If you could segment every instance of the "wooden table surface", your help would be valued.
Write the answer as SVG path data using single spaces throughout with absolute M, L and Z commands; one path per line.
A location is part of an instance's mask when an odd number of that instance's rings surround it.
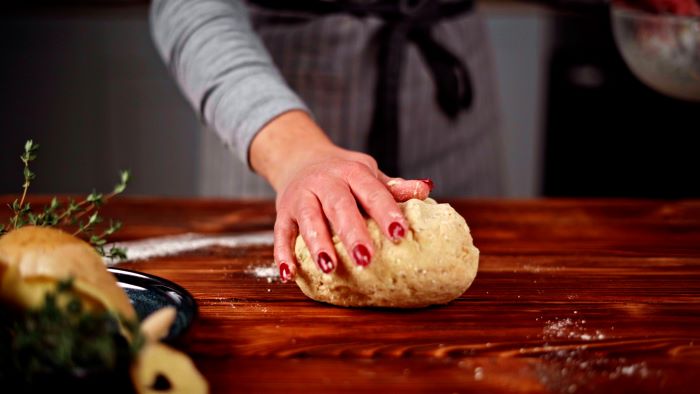
M 406 392 L 469 393 L 506 392 L 563 393 L 600 392 L 700 392 L 695 382 L 700 371 L 700 201 L 564 200 L 504 201 L 452 201 L 468 222 L 481 253 L 479 272 L 473 285 L 464 295 L 449 305 L 418 310 L 345 309 L 308 300 L 293 283 L 283 284 L 249 274 L 251 267 L 267 267 L 272 261 L 272 247 L 217 248 L 119 265 L 173 280 L 192 292 L 199 305 L 199 317 L 188 333 L 176 344 L 191 355 L 215 392 Z M 274 221 L 273 203 L 256 201 L 124 199 L 111 202 L 104 214 L 124 220 L 125 227 L 118 238 L 125 240 L 185 232 L 232 233 L 271 229 Z

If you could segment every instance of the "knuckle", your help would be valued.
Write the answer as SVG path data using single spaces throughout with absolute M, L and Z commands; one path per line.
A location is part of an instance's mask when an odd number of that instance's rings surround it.
M 274 225 L 274 234 L 276 239 L 278 239 L 284 236 L 284 234 L 289 232 L 288 227 L 284 224 L 283 224 L 278 221 L 276 221 Z
M 331 211 L 340 216 L 340 215 L 344 216 L 349 214 L 350 209 L 356 209 L 356 203 L 353 197 L 348 196 L 345 192 L 342 194 L 338 194 L 331 196 L 330 201 L 330 207 Z
M 358 158 L 357 160 L 365 166 L 369 168 L 370 170 L 375 171 L 379 168 L 378 167 L 376 160 L 371 156 L 363 153 L 358 153 Z
M 352 176 L 355 175 L 366 173 L 368 171 L 368 167 L 364 164 L 358 161 L 348 161 L 344 166 L 344 172 Z
M 310 217 L 306 216 L 298 218 L 298 221 L 300 229 L 300 230 L 304 235 L 306 239 L 306 235 L 310 232 L 315 230 L 313 229 L 317 226 L 317 222 Z
M 285 259 L 285 256 L 287 256 L 291 247 L 288 240 L 284 239 L 277 239 L 275 243 L 274 242 L 273 252 L 275 260 L 279 261 Z
M 286 215 L 290 211 L 293 206 L 295 199 L 294 197 L 300 193 L 293 187 L 287 187 L 283 192 L 279 193 L 276 199 L 276 204 L 275 204 L 278 215 Z
M 274 232 L 277 233 L 285 233 L 290 231 L 291 230 L 291 226 L 289 220 L 282 218 L 278 215 L 278 216 L 275 221 L 274 226 Z
M 297 221 L 301 224 L 303 223 L 304 225 L 313 223 L 319 216 L 318 207 L 314 205 L 304 204 L 303 203 L 297 208 L 296 217 Z
M 296 234 L 297 228 L 297 224 L 289 220 L 279 220 L 278 218 L 275 222 L 273 230 L 274 238 L 274 243 L 276 247 L 279 244 L 283 245 L 291 242 L 291 238 Z
M 327 181 L 327 176 L 325 173 L 318 171 L 312 171 L 304 176 L 302 180 L 303 184 L 307 185 L 316 186 L 323 183 Z
M 368 192 L 366 197 L 367 203 L 371 206 L 385 205 L 384 204 L 387 198 L 387 191 L 384 189 L 375 188 Z
M 274 248 L 274 256 L 275 260 L 279 262 L 280 261 L 285 260 L 286 252 L 286 246 L 279 245 Z
M 351 214 L 343 217 L 343 221 L 338 224 L 336 231 L 338 236 L 347 243 L 352 244 L 356 243 L 356 241 L 367 238 L 364 234 L 367 232 L 366 223 L 358 213 L 357 215 Z
M 364 165 L 369 166 L 376 166 L 376 161 L 371 155 L 361 152 L 353 151 L 351 155 L 352 159 L 361 163 Z
M 362 162 L 369 167 L 373 169 L 377 169 L 378 167 L 376 160 L 371 156 L 366 154 L 361 154 Z

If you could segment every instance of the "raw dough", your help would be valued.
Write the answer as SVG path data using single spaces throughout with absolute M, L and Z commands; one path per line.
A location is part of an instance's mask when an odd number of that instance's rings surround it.
M 295 280 L 305 295 L 315 300 L 341 306 L 358 307 L 362 306 L 412 308 L 447 303 L 463 294 L 473 281 L 477 273 L 479 250 L 475 247 L 466 222 L 449 204 L 438 204 L 432 199 L 421 200 L 413 199 L 400 204 L 411 229 L 400 243 L 395 244 L 382 233 L 373 219 L 367 219 L 369 232 L 374 242 L 375 252 L 370 265 L 366 267 L 359 267 L 348 254 L 338 237 L 334 235 L 333 239 L 339 260 L 337 268 L 329 274 L 322 273 L 311 256 L 301 236 L 296 239 L 295 251 L 299 266 Z

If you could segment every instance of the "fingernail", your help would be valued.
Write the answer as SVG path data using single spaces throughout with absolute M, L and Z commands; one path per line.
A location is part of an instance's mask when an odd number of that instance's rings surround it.
M 320 252 L 318 256 L 317 263 L 319 267 L 322 271 L 323 272 L 327 274 L 331 272 L 332 272 L 335 267 L 334 262 L 333 262 L 328 254 L 324 252 Z
M 424 178 L 426 179 L 419 179 L 423 182 L 429 187 L 429 191 L 432 191 L 434 187 L 434 184 L 432 180 L 428 178 Z
M 284 283 L 292 279 L 291 276 L 291 271 L 289 266 L 286 262 L 282 262 L 279 267 L 281 281 Z
M 400 223 L 396 222 L 392 222 L 389 227 L 389 233 L 393 240 L 397 241 L 405 236 L 405 231 L 403 227 Z
M 353 248 L 353 256 L 356 262 L 360 266 L 366 266 L 370 264 L 371 260 L 371 256 L 368 249 L 362 244 L 359 244 Z

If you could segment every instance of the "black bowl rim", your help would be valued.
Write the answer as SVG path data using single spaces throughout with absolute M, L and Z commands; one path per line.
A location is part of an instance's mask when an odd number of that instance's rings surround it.
M 176 283 L 167 279 L 154 275 L 135 270 L 128 269 L 117 267 L 107 267 L 108 271 L 113 274 L 117 279 L 117 274 L 126 275 L 130 277 L 137 278 L 149 285 L 155 284 L 169 288 L 182 296 L 183 300 L 183 304 L 187 303 L 191 311 L 191 319 L 189 319 L 189 323 L 177 336 L 164 338 L 164 342 L 170 342 L 184 336 L 190 329 L 194 320 L 198 318 L 199 314 L 199 307 L 197 302 L 193 295 L 188 290 Z M 138 283 L 134 283 L 135 285 L 139 285 Z

